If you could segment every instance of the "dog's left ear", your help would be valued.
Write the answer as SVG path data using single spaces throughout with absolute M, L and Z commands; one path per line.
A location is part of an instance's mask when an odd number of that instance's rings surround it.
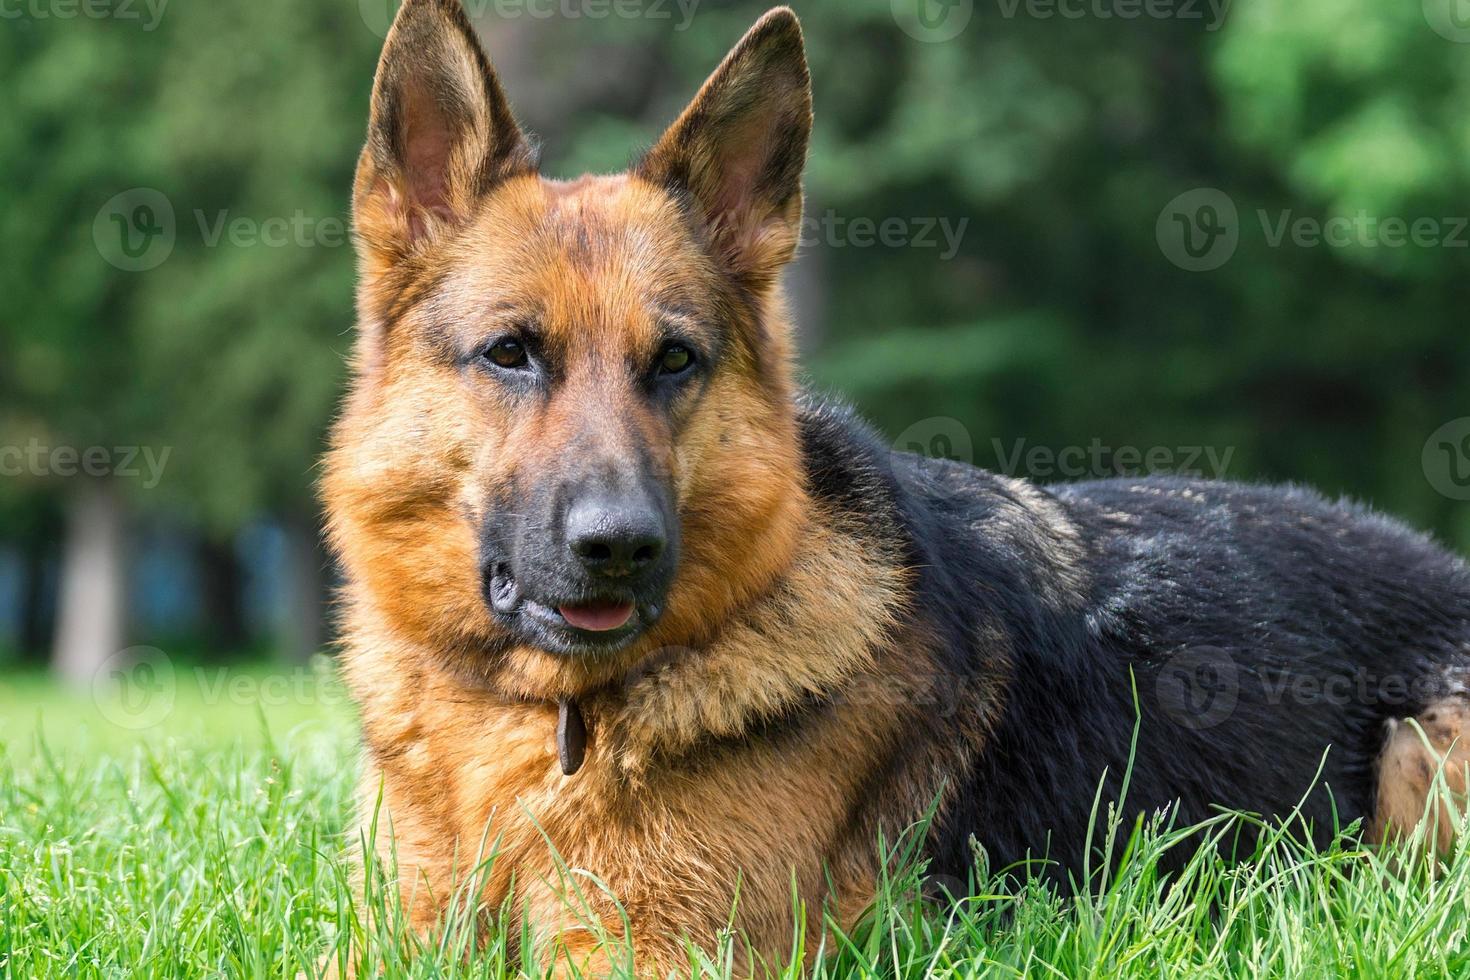
M 691 200 L 719 256 L 739 279 L 758 290 L 771 284 L 794 252 L 798 240 L 802 210 L 801 182 L 812 123 L 810 80 L 799 22 L 791 9 L 780 6 L 761 18 L 722 62 L 691 103 L 633 171 Z
M 500 179 L 535 170 L 534 148 L 517 124 L 499 82 L 458 0 L 404 0 L 385 42 L 374 84 L 368 138 L 358 165 L 354 194 L 354 222 L 368 275 L 393 267 L 424 243 L 465 224 L 486 192 Z

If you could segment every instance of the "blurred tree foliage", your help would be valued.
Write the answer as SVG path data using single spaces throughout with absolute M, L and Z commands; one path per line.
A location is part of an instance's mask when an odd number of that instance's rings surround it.
M 1470 199 L 1470 48 L 1432 31 L 1421 5 L 1358 0 L 1235 0 L 1218 18 L 1206 3 L 1165 5 L 1179 17 L 1098 16 L 1127 4 L 1070 4 L 1071 18 L 1058 5 L 975 0 L 970 24 L 953 40 L 927 44 L 896 28 L 888 0 L 799 0 L 814 74 L 817 124 L 808 180 L 808 217 L 968 221 L 959 249 L 859 246 L 814 228 L 803 261 L 817 266 L 823 314 L 808 334 L 807 363 L 817 383 L 846 393 L 895 435 L 928 416 L 956 416 L 972 432 L 977 463 L 1004 468 L 1022 439 L 1026 446 L 1215 447 L 1234 478 L 1300 481 L 1363 498 L 1470 546 L 1470 508 L 1441 495 L 1426 481 L 1420 452 L 1441 423 L 1470 414 L 1470 233 L 1462 230 Z M 624 77 L 628 56 L 592 59 L 614 74 L 570 117 L 531 118 L 532 127 L 551 127 L 550 159 L 575 169 L 619 167 L 630 127 L 620 124 L 610 142 L 605 119 L 645 119 L 630 135 L 650 139 L 760 6 L 705 4 L 683 35 L 649 20 L 618 25 L 653 49 L 670 78 L 654 87 Z M 1226 264 L 1208 273 L 1180 270 L 1161 251 L 1154 224 L 1170 199 L 1199 186 L 1223 190 L 1239 209 L 1239 248 Z M 1272 237 L 1282 221 L 1359 216 L 1433 220 L 1441 243 L 1391 246 L 1376 238 L 1303 247 Z M 583 21 L 578 42 L 539 27 L 533 36 L 550 48 L 517 60 L 573 69 L 610 29 Z M 520 84 L 547 87 L 544 75 L 526 73 Z
M 201 537 L 204 575 L 238 591 L 230 539 L 247 521 L 269 514 L 291 526 L 312 522 L 314 461 L 343 376 L 343 354 L 350 342 L 352 269 L 347 201 L 379 39 L 366 30 L 355 4 L 266 0 L 248 4 L 170 3 L 150 30 L 122 13 L 144 11 L 140 3 L 111 7 L 114 17 L 20 17 L 0 22 L 0 62 L 6 77 L 6 111 L 0 115 L 0 170 L 8 178 L 0 220 L 8 260 L 0 270 L 7 352 L 0 417 L 6 445 L 143 447 L 169 452 L 164 478 L 153 487 L 138 478 L 102 481 L 147 517 L 185 525 Z M 136 187 L 158 191 L 172 210 L 174 245 L 161 264 L 140 272 L 116 268 L 94 238 L 94 224 L 113 196 Z M 81 495 L 81 479 L 28 473 L 6 479 L 0 492 L 16 514 L 62 509 Z M 205 629 L 236 617 L 239 611 L 210 601 L 221 591 L 204 582 Z M 62 536 L 55 517 L 36 533 Z
M 1279 222 L 1359 215 L 1447 221 L 1470 211 L 1470 48 L 1432 30 L 1419 5 L 1365 0 L 1235 0 L 1218 25 L 1206 3 L 1164 7 L 1200 16 L 1099 16 L 1126 3 L 1070 4 L 975 0 L 969 24 L 952 41 L 924 42 L 900 28 L 889 0 L 796 0 L 808 37 L 818 116 L 808 180 L 809 241 L 791 278 L 813 383 L 845 393 L 894 435 L 930 416 L 956 417 L 972 435 L 977 463 L 1005 468 L 1017 446 L 1208 447 L 1230 452 L 1228 477 L 1309 482 L 1364 498 L 1470 546 L 1470 509 L 1435 492 L 1419 461 L 1426 438 L 1443 422 L 1470 414 L 1467 247 L 1354 243 L 1305 247 L 1271 238 Z M 136 19 L 21 16 L 0 21 L 0 175 L 0 330 L 0 433 L 5 443 L 173 446 L 166 478 L 154 489 L 125 485 L 129 507 L 220 541 L 262 514 L 298 522 L 311 516 L 313 468 L 350 346 L 352 253 L 341 235 L 387 0 L 259 0 L 243 5 L 171 0 L 151 31 Z M 764 4 L 649 0 L 640 18 L 593 14 L 630 8 L 585 0 L 531 5 L 471 0 L 469 5 L 525 124 L 543 138 L 548 175 L 619 169 L 657 135 Z M 1189 273 L 1170 262 L 1155 235 L 1156 220 L 1174 196 L 1201 186 L 1223 190 L 1239 211 L 1239 247 L 1219 269 Z M 175 210 L 176 245 L 158 268 L 129 273 L 104 262 L 92 235 L 99 210 L 120 190 L 156 188 Z M 52 540 L 70 485 L 53 477 L 0 480 L 0 516 L 10 543 Z M 936 227 L 936 247 L 861 245 L 850 223 L 893 219 L 960 230 L 952 256 Z
M 170 3 L 152 32 L 128 20 L 17 20 L 0 31 L 9 81 L 0 157 L 14 196 L 3 209 L 8 256 L 0 277 L 15 347 L 7 363 L 7 403 L 56 440 L 81 446 L 173 446 L 167 477 L 154 489 L 135 488 L 138 502 L 213 530 L 230 531 L 261 510 L 310 509 L 313 459 L 343 373 L 342 353 L 350 342 L 352 258 L 346 235 L 348 188 L 360 141 L 377 40 L 365 30 L 354 4 L 262 0 L 248 4 Z M 173 206 L 176 239 L 171 255 L 154 269 L 132 273 L 110 266 L 94 244 L 93 219 L 114 194 L 137 186 L 159 190 Z M 238 220 L 261 244 L 234 245 L 229 227 Z M 308 231 L 271 237 L 281 223 L 304 223 Z

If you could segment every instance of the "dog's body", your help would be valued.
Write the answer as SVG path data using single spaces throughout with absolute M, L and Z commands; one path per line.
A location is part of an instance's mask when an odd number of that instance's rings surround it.
M 892 488 L 898 528 L 912 567 L 921 569 L 914 600 L 929 631 L 944 638 L 937 671 L 956 691 L 983 691 L 994 715 L 972 758 L 953 757 L 951 804 L 939 812 L 930 844 L 937 870 L 963 878 L 972 859 L 970 837 L 985 847 L 994 869 L 1045 856 L 1064 877 L 1081 868 L 1098 784 L 1104 804 L 1119 798 L 1136 730 L 1137 744 L 1124 811 L 1127 818 L 1166 809 L 1184 826 L 1204 820 L 1227 808 L 1283 817 L 1298 808 L 1322 840 L 1359 817 L 1372 822 L 1385 723 L 1462 694 L 1470 677 L 1470 576 L 1463 562 L 1395 522 L 1305 490 L 1160 478 L 1106 481 L 1042 488 L 954 464 L 888 455 L 869 443 L 862 455 Z M 953 719 L 918 711 L 908 729 L 941 743 L 986 709 L 960 699 Z
M 793 250 L 811 105 L 799 31 L 789 10 L 763 18 L 632 174 L 561 183 L 544 180 L 465 19 L 451 0 L 407 0 L 386 46 L 355 198 L 363 265 L 356 384 L 337 427 L 325 481 L 334 544 L 348 573 L 346 674 L 361 707 L 368 758 L 363 815 L 395 858 L 414 926 L 428 932 L 481 859 L 495 854 L 479 899 L 522 916 L 577 964 L 608 956 L 580 917 L 620 932 L 613 899 L 566 869 L 593 872 L 627 912 L 643 968 L 666 970 L 684 961 L 683 940 L 708 944 L 731 918 L 760 957 L 782 958 L 793 944 L 793 885 L 815 929 L 822 902 L 848 921 L 874 896 L 880 837 L 896 838 L 938 804 L 926 840 L 933 871 L 965 879 L 978 841 L 996 868 L 1032 858 L 1062 878 L 1081 868 L 1096 791 L 1116 800 L 1138 730 L 1126 814 L 1166 809 L 1187 823 L 1229 806 L 1280 817 L 1300 803 L 1318 835 L 1363 816 L 1379 834 L 1403 828 L 1424 791 L 1391 774 L 1422 766 L 1413 743 L 1396 739 L 1392 767 L 1379 764 L 1385 722 L 1437 708 L 1449 733 L 1470 648 L 1470 574 L 1461 562 L 1393 522 L 1303 492 L 1172 480 L 1125 481 L 1043 489 L 962 466 L 892 453 L 850 415 L 796 393 L 777 277 Z

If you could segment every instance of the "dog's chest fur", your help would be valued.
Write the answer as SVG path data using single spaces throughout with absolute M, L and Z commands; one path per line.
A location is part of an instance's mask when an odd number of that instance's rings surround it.
M 780 949 L 792 940 L 792 885 L 807 903 L 833 902 L 836 913 L 851 918 L 872 897 L 881 825 L 891 838 L 915 819 L 968 750 L 965 740 L 905 748 L 909 709 L 931 695 L 936 676 L 906 608 L 908 572 L 837 513 L 818 506 L 799 559 L 766 598 L 728 623 L 712 643 L 655 657 L 619 683 L 578 699 L 589 733 L 585 764 L 574 776 L 562 775 L 557 752 L 555 702 L 513 700 L 440 667 L 434 658 L 362 622 L 347 657 L 347 678 L 361 705 L 369 760 L 362 825 L 371 826 L 381 787 L 380 827 L 393 823 L 400 878 L 419 877 L 418 891 L 405 886 L 416 926 L 427 929 L 444 910 L 449 892 L 492 854 L 479 894 L 497 908 L 514 886 L 516 914 L 524 907 L 540 932 L 574 937 L 580 893 L 594 916 L 612 925 L 621 918 L 587 871 L 613 891 L 634 922 L 659 924 L 635 939 L 665 956 L 676 955 L 679 933 L 708 939 L 731 920 L 762 949 Z

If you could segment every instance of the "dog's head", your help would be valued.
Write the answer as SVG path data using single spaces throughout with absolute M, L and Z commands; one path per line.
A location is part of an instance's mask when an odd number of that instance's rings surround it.
M 368 139 L 357 170 L 354 205 L 361 274 L 355 384 L 335 433 L 324 482 L 333 536 L 357 599 L 385 625 L 456 660 L 530 691 L 598 683 L 656 646 L 691 643 L 767 583 L 790 557 L 803 498 L 791 397 L 789 332 L 776 283 L 798 240 L 801 178 L 811 121 L 809 84 L 799 25 L 787 8 L 769 12 L 733 49 L 682 115 L 628 173 L 563 182 L 546 179 L 457 0 L 406 0 L 387 40 L 375 82 Z

